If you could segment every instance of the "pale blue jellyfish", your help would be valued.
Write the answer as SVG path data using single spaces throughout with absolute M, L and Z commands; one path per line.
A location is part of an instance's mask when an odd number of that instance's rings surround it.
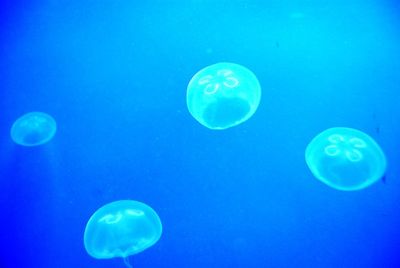
M 35 146 L 44 144 L 51 140 L 55 134 L 57 128 L 55 120 L 49 115 L 45 113 L 41 112 L 31 112 L 26 114 L 25 114 L 16 120 L 12 126 L 10 134 L 14 142 L 20 145 L 27 146 Z
M 238 64 L 222 62 L 208 66 L 196 73 L 190 81 L 187 90 L 187 102 L 188 110 L 195 119 L 203 125 L 211 129 L 224 129 L 232 127 L 242 123 L 249 119 L 256 111 L 261 99 L 261 88 L 256 76 L 248 69 Z
M 364 189 L 377 181 L 383 177 L 386 169 L 386 158 L 380 146 L 368 135 L 358 130 L 350 128 L 338 127 L 328 129 L 317 135 L 309 144 L 306 149 L 305 154 L 306 163 L 315 177 L 321 181 L 334 189 L 348 191 Z
M 90 218 L 86 226 L 84 234 L 84 245 L 87 252 L 90 256 L 99 259 L 105 259 L 119 257 L 123 258 L 127 267 L 131 267 L 128 257 L 138 253 L 154 245 L 159 239 L 162 233 L 162 225 L 159 217 L 155 211 L 147 205 L 138 201 L 128 200 L 120 200 L 105 205 L 97 210 Z

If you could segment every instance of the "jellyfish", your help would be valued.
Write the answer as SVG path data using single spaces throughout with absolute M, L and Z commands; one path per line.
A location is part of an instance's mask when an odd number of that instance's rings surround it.
M 255 75 L 248 69 L 238 64 L 222 62 L 205 67 L 194 75 L 190 81 L 187 88 L 187 104 L 190 114 L 201 124 L 208 128 L 213 129 L 220 130 L 232 127 L 240 124 L 248 120 L 256 111 L 261 99 L 261 87 Z
M 24 146 L 34 146 L 41 145 L 46 143 L 52 139 L 56 132 L 56 123 L 54 119 L 49 115 L 45 113 L 41 112 L 30 112 L 22 116 L 15 121 L 11 128 L 10 134 L 13 141 L 17 144 Z
M 162 225 L 159 217 L 155 211 L 147 205 L 138 201 L 128 200 L 119 200 L 107 204 L 98 209 L 90 218 L 86 226 L 84 233 L 84 246 L 88 254 L 94 258 L 99 259 L 106 259 L 118 257 L 123 258 L 124 262 L 127 267 L 132 267 L 129 261 L 129 256 L 139 253 L 155 244 L 159 239 L 162 233 Z
M 384 176 L 386 169 L 386 158 L 380 146 L 368 135 L 356 129 L 341 127 L 334 127 L 326 130 L 316 136 L 308 145 L 305 152 L 305 159 L 308 166 L 312 173 L 316 178 L 334 189 L 346 191 L 351 191 L 364 189 L 379 180 Z

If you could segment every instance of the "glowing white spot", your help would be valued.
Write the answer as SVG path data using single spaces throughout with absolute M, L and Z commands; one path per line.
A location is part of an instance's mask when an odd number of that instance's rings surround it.
M 344 141 L 344 137 L 342 135 L 336 134 L 332 134 L 334 135 L 330 135 L 328 138 L 328 140 L 332 143 L 337 143 L 342 142 Z
M 359 138 L 352 138 L 349 141 L 354 147 L 359 148 L 364 148 L 366 147 L 366 143 L 364 142 L 365 141 Z
M 221 69 L 223 70 L 219 70 L 217 73 L 218 76 L 222 76 L 226 77 L 231 75 L 232 74 L 234 73 L 230 70 L 228 69 Z
M 138 216 L 143 216 L 144 214 L 144 212 L 140 210 L 132 209 L 128 209 L 124 211 L 126 212 L 125 213 L 130 215 L 140 217 Z
M 211 82 L 209 81 L 214 77 L 210 75 L 207 75 L 199 79 L 198 84 L 201 85 Z
M 339 154 L 340 153 L 340 149 L 335 145 L 328 145 L 330 146 L 326 146 L 324 149 L 325 154 L 329 156 L 335 156 Z
M 121 219 L 122 218 L 122 214 L 120 213 L 116 213 L 118 214 L 113 215 L 115 214 L 107 214 L 100 219 L 99 218 L 99 222 L 105 222 L 107 224 L 113 224 L 118 223 Z
M 239 82 L 236 78 L 232 77 L 227 77 L 225 82 L 223 84 L 227 87 L 229 88 L 233 88 L 239 85 Z
M 352 150 L 347 150 L 345 154 L 347 159 L 352 162 L 358 162 L 363 159 L 363 155 L 362 154 L 359 150 L 354 149 Z

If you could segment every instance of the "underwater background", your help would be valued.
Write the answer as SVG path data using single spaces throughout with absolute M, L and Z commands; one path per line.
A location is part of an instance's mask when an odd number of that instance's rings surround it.
M 123 199 L 138 200 L 151 206 L 160 216 L 163 226 L 162 238 L 152 247 L 130 258 L 134 267 L 400 267 L 400 108 L 400 5 L 395 1 L 374 0 L 358 1 L 283 1 L 207 0 L 177 1 L 89 0 L 85 1 L 29 0 L 1 1 L 0 32 L 0 268 L 27 267 L 125 267 L 121 259 L 97 260 L 87 255 L 83 243 L 84 226 L 95 210 L 107 203 Z M 356 128 L 373 137 L 386 154 L 388 165 L 385 178 L 364 190 L 348 192 L 335 190 L 315 179 L 305 163 L 304 152 L 311 139 L 327 128 L 339 126 Z M 198 123 L 189 113 L 186 104 L 186 88 L 192 76 L 203 67 L 219 62 L 231 62 L 243 65 L 256 75 L 262 87 L 262 98 L 257 111 L 246 123 L 224 130 L 211 130 Z M 49 143 L 36 147 L 24 147 L 15 144 L 10 137 L 10 127 L 19 116 L 32 111 L 47 112 L 57 121 L 57 133 Z

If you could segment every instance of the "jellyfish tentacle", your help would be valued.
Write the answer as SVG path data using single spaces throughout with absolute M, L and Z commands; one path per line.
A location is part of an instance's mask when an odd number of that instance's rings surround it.
M 123 258 L 123 261 L 126 266 L 126 267 L 131 268 L 133 267 L 130 261 L 129 256 L 127 256 Z

